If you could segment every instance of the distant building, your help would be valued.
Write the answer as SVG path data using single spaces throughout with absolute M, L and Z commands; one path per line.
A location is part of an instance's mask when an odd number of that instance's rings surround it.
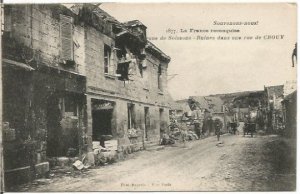
M 270 132 L 278 132 L 282 127 L 281 128 L 283 118 L 282 111 L 282 103 L 281 103 L 284 98 L 284 85 L 277 85 L 275 86 L 266 86 L 264 87 L 265 95 L 266 105 L 268 112 L 267 111 L 268 122 L 267 131 Z
M 177 100 L 176 102 L 179 106 L 180 107 L 180 111 L 178 116 L 184 114 L 188 114 L 190 115 L 192 110 L 191 109 L 188 102 L 188 99 L 185 99 L 181 100 Z
M 217 119 L 221 121 L 223 125 L 222 131 L 227 133 L 227 124 L 228 120 L 225 114 L 226 109 L 225 108 L 224 103 L 220 97 L 212 96 L 190 96 L 188 101 L 191 108 L 195 116 L 194 119 L 199 120 L 200 125 L 199 126 L 201 129 L 207 133 L 214 134 L 214 126 L 212 122 L 213 121 Z
M 283 122 L 285 126 L 284 133 L 284 135 L 293 139 L 296 139 L 297 135 L 297 90 L 296 90 L 285 97 L 282 102 L 283 118 Z
M 274 109 L 281 109 L 281 101 L 283 100 L 284 94 L 284 85 L 278 85 L 274 86 L 265 86 L 265 88 L 264 90 L 266 95 L 268 107 Z
M 293 92 L 297 90 L 297 80 L 294 80 L 290 81 L 286 81 L 284 84 L 284 97 L 285 97 Z

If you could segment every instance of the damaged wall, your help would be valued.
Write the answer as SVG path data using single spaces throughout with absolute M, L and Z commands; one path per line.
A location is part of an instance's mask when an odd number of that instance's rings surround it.
M 159 106 L 165 109 L 161 122 L 162 128 L 167 128 L 169 121 L 169 115 L 167 99 L 163 90 L 166 90 L 167 82 L 167 63 L 163 62 L 150 53 L 146 52 L 146 64 L 141 75 L 138 64 L 130 64 L 134 66 L 129 77 L 130 81 L 120 81 L 116 76 L 116 72 L 118 62 L 117 51 L 115 48 L 115 40 L 112 38 L 99 32 L 92 27 L 85 27 L 85 35 L 86 67 L 88 102 L 90 98 L 103 99 L 109 100 L 115 102 L 115 107 L 118 111 L 114 114 L 116 126 L 116 129 L 113 129 L 113 136 L 123 138 L 128 128 L 127 104 L 132 102 L 135 106 L 135 116 L 136 128 L 143 130 L 145 130 L 144 107 L 149 107 L 150 119 L 149 139 L 158 140 L 160 135 L 159 131 L 160 127 L 159 112 Z M 104 66 L 104 49 L 105 45 L 111 48 L 109 73 L 105 73 Z M 87 112 L 88 116 L 88 130 L 89 135 L 92 135 L 92 119 L 91 110 L 88 108 Z M 161 90 L 158 86 L 158 77 L 159 65 L 161 65 Z
M 6 78 L 4 91 L 9 96 L 4 99 L 6 115 L 5 119 L 17 133 L 16 139 L 5 145 L 6 154 L 12 155 L 5 158 L 5 164 L 7 184 L 22 182 L 26 177 L 18 176 L 28 170 L 29 171 L 27 179 L 34 178 L 38 175 L 45 173 L 49 170 L 49 164 L 47 161 L 47 155 L 52 156 L 49 151 L 49 147 L 59 150 L 62 144 L 62 152 L 54 156 L 68 155 L 68 148 L 73 143 L 64 140 L 69 139 L 70 134 L 76 134 L 73 139 L 76 144 L 77 154 L 84 145 L 82 132 L 86 126 L 85 117 L 85 96 L 84 96 L 86 84 L 85 71 L 84 28 L 78 25 L 67 25 L 72 27 L 70 35 L 70 49 L 74 49 L 71 53 L 73 58 L 67 60 L 62 57 L 62 44 L 67 42 L 62 42 L 62 30 L 60 13 L 72 18 L 72 13 L 62 5 L 38 5 L 5 5 L 5 29 L 2 37 L 3 43 L 3 57 L 21 65 L 21 67 L 14 64 L 6 64 L 5 71 L 12 71 L 11 74 L 5 73 Z M 75 95 L 77 109 L 76 113 L 65 109 L 60 113 L 50 114 L 49 106 L 58 107 L 57 110 L 62 110 L 61 99 L 66 99 L 69 94 Z M 59 142 L 53 146 L 49 144 L 49 121 L 55 117 L 60 118 L 58 128 L 61 132 L 55 135 Z M 22 85 L 15 86 L 13 82 L 21 78 Z M 19 93 L 25 88 L 27 92 L 25 95 Z M 16 109 L 12 107 L 13 104 L 17 105 L 22 104 Z M 30 69 L 31 73 L 24 73 Z M 54 100 L 54 96 L 56 96 L 58 100 Z M 18 181 L 16 177 L 22 177 Z M 22 100 L 20 96 L 26 97 Z M 18 75 L 19 70 L 22 76 Z M 27 79 L 22 79 L 23 75 Z M 15 152 L 17 149 L 21 153 Z M 11 112 L 15 115 L 10 116 Z M 13 96 L 12 93 L 18 94 Z M 68 100 L 65 105 L 70 102 Z
M 60 5 L 8 5 L 5 7 L 6 13 L 7 24 L 5 40 L 7 41 L 12 40 L 28 50 L 21 50 L 23 53 L 15 53 L 11 56 L 4 49 L 4 57 L 12 57 L 11 60 L 18 55 L 22 55 L 20 61 L 28 64 L 32 66 L 36 69 L 31 87 L 32 97 L 30 101 L 31 114 L 32 132 L 47 128 L 45 119 L 46 117 L 46 105 L 47 99 L 53 92 L 62 91 L 85 93 L 85 78 L 76 78 L 76 74 L 69 74 L 65 72 L 75 72 L 84 75 L 85 71 L 84 28 L 78 25 L 63 25 L 62 15 L 70 19 L 70 22 L 74 24 L 74 14 L 64 6 Z M 69 37 L 71 42 L 70 49 L 73 49 L 73 56 L 74 64 L 64 63 L 64 59 L 62 55 L 62 50 L 64 42 L 62 30 L 67 27 L 71 27 Z M 61 73 L 60 70 L 66 71 Z M 85 124 L 81 121 L 81 125 Z M 18 48 L 12 48 L 16 50 Z
M 84 75 L 85 73 L 84 62 L 85 58 L 84 43 L 84 28 L 78 25 L 73 25 L 72 34 L 71 36 L 73 44 L 75 65 L 63 65 L 61 54 L 62 51 L 61 22 L 59 18 L 59 14 L 64 14 L 63 11 L 55 13 L 52 9 L 63 10 L 62 6 L 56 5 L 47 6 L 43 5 L 9 5 L 4 9 L 10 9 L 11 21 L 10 33 L 12 38 L 28 47 L 33 49 L 33 53 L 28 53 L 25 60 L 31 61 L 33 59 L 39 63 L 55 67 L 77 72 Z
M 24 113 L 19 117 L 24 126 L 16 126 L 19 131 L 23 130 L 22 141 L 32 140 L 34 147 L 30 160 L 32 169 L 38 169 L 32 166 L 47 161 L 46 156 L 65 155 L 65 148 L 61 153 L 49 154 L 49 147 L 54 147 L 55 143 L 50 144 L 48 138 L 50 126 L 55 126 L 48 121 L 56 120 L 59 133 L 57 140 L 69 144 L 63 139 L 70 134 L 68 130 L 76 130 L 78 134 L 79 154 L 90 151 L 92 143 L 92 127 L 93 123 L 92 112 L 92 99 L 106 100 L 114 103 L 111 122 L 112 134 L 115 137 L 123 138 L 128 129 L 128 103 L 135 104 L 135 119 L 136 128 L 145 130 L 145 107 L 149 108 L 150 121 L 148 132 L 148 140 L 155 141 L 160 138 L 160 130 L 168 125 L 169 119 L 169 107 L 165 93 L 167 82 L 167 67 L 168 63 L 160 58 L 149 48 L 145 50 L 146 62 L 141 70 L 138 58 L 133 59 L 130 64 L 130 81 L 120 81 L 116 74 L 119 61 L 115 44 L 115 35 L 111 32 L 106 35 L 99 31 L 101 25 L 96 28 L 83 21 L 79 21 L 77 15 L 62 5 L 36 5 L 5 5 L 5 29 L 3 35 L 3 57 L 21 63 L 32 71 L 29 82 L 26 86 L 28 93 L 24 103 L 19 99 L 17 104 L 25 104 Z M 70 94 L 76 96 L 79 112 L 69 115 L 73 111 L 65 111 L 62 105 L 62 100 Z M 105 44 L 110 50 L 110 55 L 108 71 L 105 75 Z M 8 168 L 21 167 L 28 164 L 18 163 Z M 140 38 L 132 42 L 128 42 L 133 48 Z M 55 107 L 54 114 L 50 114 L 51 104 Z M 12 86 L 11 81 L 7 80 L 7 89 Z M 11 80 L 17 74 L 12 73 Z M 13 112 L 9 106 L 6 110 Z M 160 117 L 160 109 L 164 110 Z M 160 70 L 161 77 L 157 78 Z M 18 100 L 15 95 L 13 100 Z M 135 50 L 140 48 L 141 43 Z M 157 83 L 160 78 L 161 84 Z M 23 88 L 18 86 L 13 88 Z M 102 23 L 109 26 L 106 22 Z M 78 117 L 77 121 L 74 116 Z M 11 104 L 15 103 L 7 101 Z

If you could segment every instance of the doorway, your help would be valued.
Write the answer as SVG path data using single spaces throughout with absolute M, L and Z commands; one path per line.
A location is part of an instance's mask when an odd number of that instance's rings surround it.
M 150 127 L 150 118 L 149 111 L 149 107 L 144 107 L 144 115 L 145 129 L 145 139 L 148 140 L 148 135 L 150 134 L 148 134 Z
M 47 145 L 47 156 L 51 157 L 70 156 L 76 156 L 79 152 L 79 101 L 80 99 L 77 95 L 66 92 L 64 93 L 56 93 L 50 94 L 47 98 Z
M 109 101 L 92 99 L 92 130 L 93 132 L 92 137 L 93 141 L 102 141 L 103 137 L 104 136 L 108 135 L 112 135 L 112 122 L 114 106 L 114 103 Z
M 130 102 L 127 106 L 128 118 L 128 129 L 136 128 L 135 115 L 135 105 L 131 103 Z
M 160 108 L 159 111 L 159 124 L 160 134 L 160 138 L 162 138 L 162 135 L 164 131 L 163 130 L 163 112 L 164 112 L 163 108 Z
M 66 154 L 63 152 L 62 145 L 62 128 L 60 122 L 62 118 L 60 105 L 59 104 L 59 99 L 58 95 L 53 94 L 48 96 L 47 103 L 47 152 L 46 150 L 47 156 L 52 157 L 63 156 Z

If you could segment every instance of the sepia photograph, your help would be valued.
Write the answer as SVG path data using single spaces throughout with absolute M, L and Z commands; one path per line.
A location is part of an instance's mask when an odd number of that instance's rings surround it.
M 0 111 L 0 192 L 71 192 L 136 191 L 209 192 L 296 191 L 297 141 L 297 3 L 175 3 L 109 2 L 75 3 L 36 4 L 32 3 L 17 4 L 1 3 L 1 10 Z

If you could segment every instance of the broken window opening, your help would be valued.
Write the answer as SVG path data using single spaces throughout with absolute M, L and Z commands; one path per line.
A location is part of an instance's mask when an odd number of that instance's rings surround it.
M 162 71 L 161 64 L 159 64 L 158 69 L 158 89 L 161 90 L 162 90 Z
M 129 79 L 129 65 L 132 59 L 132 55 L 127 47 L 126 49 L 124 45 L 122 48 L 122 49 L 117 52 L 118 62 L 117 70 L 116 72 L 118 76 L 118 79 L 124 81 L 128 81 Z
M 135 77 L 135 75 L 140 74 L 141 77 L 143 77 L 143 64 L 141 62 L 143 59 L 140 58 L 140 49 L 136 48 L 132 45 L 133 44 L 129 42 L 127 43 L 118 44 L 118 48 L 116 56 L 117 56 L 118 60 L 117 70 L 116 73 L 118 77 L 118 80 L 124 81 L 133 81 Z M 138 50 L 139 52 L 136 51 Z
M 105 43 L 104 48 L 104 73 L 107 74 L 109 73 L 110 64 L 111 48 L 107 45 Z
M 137 75 L 137 70 L 139 65 L 138 65 L 139 63 L 136 57 L 134 57 L 136 56 L 130 53 L 129 55 L 131 59 L 129 64 L 128 75 L 131 77 L 128 77 L 133 79 L 129 79 L 133 81 L 134 79 L 134 75 Z
M 144 76 L 144 71 L 146 71 L 147 63 L 146 59 L 142 59 L 143 60 L 140 60 L 139 64 L 139 68 L 142 79 Z
M 123 56 L 125 59 L 126 51 L 124 47 L 122 47 L 118 49 L 117 52 L 117 58 L 120 60 Z
M 70 95 L 66 95 L 63 99 L 62 97 L 63 105 L 63 115 L 66 116 L 78 116 L 78 105 L 75 97 L 74 96 L 69 94 Z
M 128 129 L 135 128 L 136 128 L 135 117 L 135 105 L 133 104 L 128 104 Z
M 143 79 L 143 66 L 142 62 L 139 62 L 139 66 L 138 64 L 140 74 Z
M 128 74 L 129 68 L 129 62 L 124 62 L 122 63 L 118 63 L 117 70 L 117 72 L 116 72 L 119 76 L 118 75 L 118 79 L 124 81 L 129 80 Z

